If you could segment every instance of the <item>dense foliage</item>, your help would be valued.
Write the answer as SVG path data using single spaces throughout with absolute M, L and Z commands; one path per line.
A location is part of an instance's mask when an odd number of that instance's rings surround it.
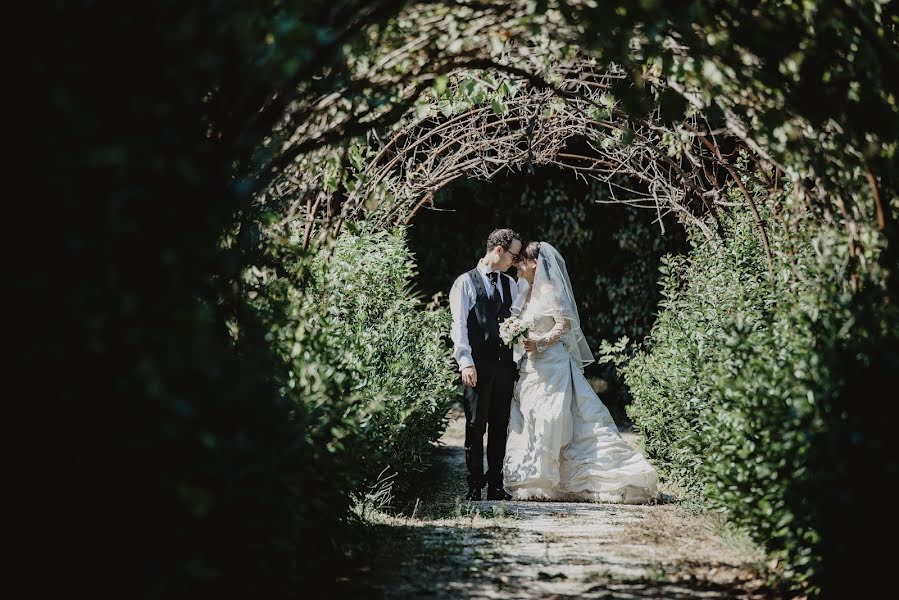
M 304 2 L 262 2 L 130 5 L 111 2 L 72 2 L 35 5 L 15 10 L 13 28 L 30 32 L 35 45 L 15 61 L 14 73 L 27 93 L 16 121 L 16 137 L 22 141 L 14 169 L 24 180 L 40 182 L 39 202 L 14 202 L 10 223 L 34 222 L 33 206 L 40 205 L 40 244 L 31 244 L 14 232 L 19 254 L 17 271 L 23 314 L 16 319 L 17 360 L 27 381 L 44 381 L 38 399 L 21 402 L 33 408 L 32 431 L 43 447 L 28 475 L 28 532 L 22 552 L 34 566 L 47 564 L 47 540 L 53 540 L 54 576 L 29 578 L 34 593 L 56 584 L 102 596 L 186 598 L 202 596 L 293 597 L 302 579 L 328 579 L 306 560 L 349 502 L 344 491 L 363 485 L 311 450 L 332 440 L 330 406 L 323 412 L 284 393 L 284 362 L 267 337 L 270 324 L 248 304 L 243 274 L 252 265 L 268 268 L 257 231 L 250 225 L 259 215 L 251 199 L 258 166 L 270 158 L 261 150 L 282 112 L 280 101 L 317 95 L 312 76 L 345 61 L 342 45 L 399 9 L 399 2 Z M 338 343 L 323 330 L 310 333 L 308 373 L 319 373 L 309 396 L 343 404 L 347 384 L 320 367 Z M 401 461 L 416 456 L 425 442 L 417 440 L 399 449 Z M 233 243 L 221 248 L 222 236 L 235 230 Z M 325 542 L 316 557 L 324 560 L 331 550 Z M 434 426 L 424 417 L 416 431 Z M 289 94 L 293 81 L 304 87 Z
M 867 378 L 884 378 L 869 369 L 898 367 L 896 307 L 870 302 L 869 295 L 883 293 L 882 273 L 875 265 L 881 248 L 872 243 L 865 254 L 872 268 L 854 291 L 838 271 L 849 256 L 845 238 L 818 225 L 812 214 L 789 201 L 789 193 L 781 206 L 763 215 L 776 250 L 775 277 L 770 277 L 751 213 L 747 209 L 734 210 L 725 224 L 725 233 L 719 244 L 694 236 L 690 256 L 670 256 L 663 262 L 663 310 L 645 343 L 629 360 L 623 360 L 626 340 L 605 345 L 605 360 L 619 360 L 635 402 L 627 408 L 644 433 L 647 450 L 665 476 L 710 506 L 724 510 L 732 522 L 746 529 L 786 566 L 783 573 L 797 581 L 834 594 L 841 586 L 880 583 L 880 573 L 868 573 L 863 583 L 845 574 L 860 563 L 856 553 L 868 527 L 876 527 L 876 519 L 865 515 L 867 500 L 857 491 L 878 481 L 895 483 L 899 467 L 886 423 L 897 412 L 887 397 L 871 392 L 874 380 L 865 381 L 852 370 L 864 370 Z
M 352 503 L 388 503 L 396 476 L 403 487 L 414 483 L 414 473 L 426 467 L 432 444 L 443 430 L 445 417 L 456 392 L 454 369 L 442 338 L 450 326 L 447 310 L 425 310 L 408 291 L 415 266 L 406 247 L 403 230 L 393 232 L 344 234 L 310 259 L 296 255 L 296 239 L 269 237 L 266 252 L 278 253 L 283 272 L 251 268 L 245 275 L 254 306 L 283 365 L 276 371 L 280 392 L 292 407 L 290 420 L 302 430 L 299 483 L 304 491 L 294 507 L 302 516 L 303 534 L 297 540 L 305 564 L 319 564 L 342 539 L 336 526 L 347 521 Z M 365 498 L 366 490 L 379 499 Z

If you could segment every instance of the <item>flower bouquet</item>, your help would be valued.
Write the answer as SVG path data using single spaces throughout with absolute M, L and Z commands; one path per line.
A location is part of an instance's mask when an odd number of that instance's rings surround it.
M 521 341 L 528 333 L 530 329 L 530 323 L 523 321 L 517 316 L 511 316 L 503 321 L 500 325 L 500 336 L 504 343 L 510 347 Z

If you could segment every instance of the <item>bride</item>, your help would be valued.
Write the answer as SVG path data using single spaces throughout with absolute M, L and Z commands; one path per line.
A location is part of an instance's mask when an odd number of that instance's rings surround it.
M 525 354 L 520 365 L 520 378 L 515 387 L 511 411 L 503 473 L 505 487 L 515 499 L 616 502 L 633 504 L 651 502 L 656 498 L 657 473 L 651 464 L 623 440 L 608 409 L 590 387 L 581 370 L 595 360 L 584 338 L 565 262 L 556 249 L 546 242 L 531 242 L 521 253 L 517 264 L 520 290 L 511 312 L 532 325 L 524 343 Z

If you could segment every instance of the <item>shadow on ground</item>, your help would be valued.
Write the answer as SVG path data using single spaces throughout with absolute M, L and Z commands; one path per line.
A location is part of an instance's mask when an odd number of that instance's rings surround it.
M 596 548 L 597 555 L 587 560 L 574 558 L 573 564 L 542 560 L 527 553 L 520 555 L 515 554 L 514 534 L 500 523 L 493 525 L 480 523 L 473 527 L 464 525 L 372 525 L 371 537 L 379 542 L 371 548 L 370 561 L 364 570 L 347 576 L 335 592 L 345 591 L 354 597 L 385 599 L 414 598 L 448 599 L 452 598 L 631 599 L 667 598 L 674 599 L 701 598 L 778 598 L 783 596 L 737 566 L 724 564 L 659 563 L 648 566 L 648 575 L 631 577 L 618 575 L 621 565 L 617 558 L 603 559 L 600 548 Z M 718 577 L 731 577 L 727 583 L 706 580 L 703 576 L 708 569 L 715 569 Z M 576 579 L 564 574 L 570 566 L 575 566 L 584 573 Z M 560 586 L 569 591 L 556 591 Z
M 572 599 L 725 598 L 780 598 L 789 596 L 764 585 L 762 557 L 754 551 L 722 536 L 712 520 L 679 508 L 676 504 L 634 505 L 526 502 L 468 502 L 461 500 L 466 490 L 462 442 L 464 423 L 456 414 L 436 450 L 432 467 L 417 480 L 412 494 L 395 498 L 391 509 L 369 514 L 367 534 L 354 553 L 356 567 L 338 580 L 330 596 L 391 599 L 408 598 Z

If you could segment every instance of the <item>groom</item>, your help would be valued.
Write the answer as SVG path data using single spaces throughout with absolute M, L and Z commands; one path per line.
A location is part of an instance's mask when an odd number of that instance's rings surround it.
M 511 315 L 510 310 L 518 289 L 516 281 L 504 273 L 517 261 L 522 247 L 520 236 L 510 229 L 496 229 L 487 238 L 486 253 L 475 268 L 456 278 L 449 295 L 452 318 L 451 337 L 454 343 L 454 356 L 461 373 L 466 421 L 465 454 L 468 473 L 468 500 L 481 500 L 481 488 L 487 484 L 487 500 L 507 500 L 512 498 L 504 489 L 502 472 L 513 388 L 517 372 L 511 349 L 502 343 L 499 334 L 499 324 Z M 488 470 L 485 477 L 483 459 L 483 440 L 489 424 L 487 458 Z

